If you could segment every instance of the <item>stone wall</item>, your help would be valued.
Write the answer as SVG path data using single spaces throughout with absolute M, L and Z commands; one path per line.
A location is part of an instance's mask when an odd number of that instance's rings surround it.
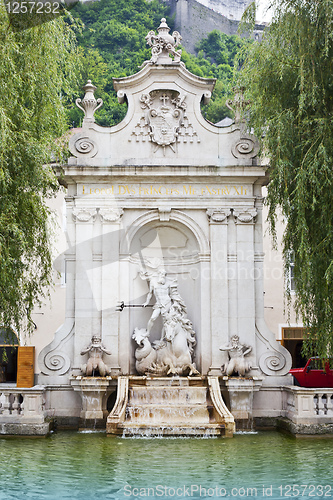
M 242 14 L 249 2 L 242 0 L 232 0 L 234 1 L 223 0 L 160 0 L 171 6 L 171 14 L 175 16 L 175 29 L 182 34 L 182 44 L 188 52 L 195 54 L 195 47 L 198 42 L 209 34 L 212 30 L 218 30 L 229 35 L 236 35 L 240 19 Z M 259 32 L 263 31 L 264 25 L 256 25 L 256 30 Z

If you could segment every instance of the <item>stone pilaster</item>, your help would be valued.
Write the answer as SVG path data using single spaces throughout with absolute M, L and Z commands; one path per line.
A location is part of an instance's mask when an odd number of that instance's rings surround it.
M 93 249 L 94 225 L 97 214 L 96 208 L 74 207 L 72 214 L 75 223 L 76 241 L 76 271 L 75 294 L 75 330 L 74 363 L 73 368 L 77 369 L 81 366 L 82 362 L 80 353 L 83 348 L 90 343 L 93 333 L 94 323 L 98 314 L 98 310 L 93 296 L 94 282 L 93 284 L 94 274 Z
M 238 209 L 234 211 L 234 215 L 236 227 L 237 241 L 237 296 L 238 310 L 237 314 L 238 320 L 238 333 L 241 341 L 246 337 L 248 343 L 253 349 L 253 354 L 255 354 L 255 281 L 254 254 L 254 226 L 257 213 L 256 209 L 252 208 Z
M 112 374 L 119 373 L 119 314 L 115 309 L 119 299 L 119 286 L 120 278 L 119 274 L 120 270 L 119 255 L 120 236 L 121 226 L 121 219 L 124 213 L 123 209 L 116 207 L 102 207 L 99 211 L 101 221 L 102 245 L 102 265 L 101 288 L 101 299 L 102 321 L 101 329 L 102 333 L 102 337 L 111 353 L 110 361 L 106 362 L 111 366 Z
M 208 209 L 207 214 L 209 219 L 210 227 L 211 259 L 211 277 L 210 281 L 211 299 L 211 342 L 212 356 L 211 365 L 209 373 L 212 375 L 217 375 L 221 374 L 220 368 L 222 363 L 222 356 L 219 347 L 228 341 L 228 291 L 227 268 L 228 228 L 228 218 L 231 213 L 230 209 L 219 208 L 217 209 Z

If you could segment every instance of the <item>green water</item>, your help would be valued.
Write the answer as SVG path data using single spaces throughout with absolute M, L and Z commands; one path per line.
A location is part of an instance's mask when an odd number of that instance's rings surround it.
M 272 432 L 262 432 L 255 434 L 238 434 L 233 439 L 215 438 L 210 439 L 180 438 L 147 439 L 108 437 L 102 433 L 89 434 L 69 432 L 59 432 L 47 438 L 26 439 L 22 438 L 0 439 L 0 500 L 19 500 L 23 499 L 44 500 L 78 499 L 87 500 L 150 498 L 280 498 L 333 498 L 333 439 L 296 439 L 288 435 Z

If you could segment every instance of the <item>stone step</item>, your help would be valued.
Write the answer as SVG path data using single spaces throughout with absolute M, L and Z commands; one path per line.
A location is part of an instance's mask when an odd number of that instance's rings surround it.
M 155 424 L 170 423 L 182 423 L 190 421 L 195 424 L 199 423 L 206 424 L 210 422 L 208 408 L 206 404 L 188 405 L 175 405 L 169 404 L 164 406 L 151 404 L 134 406 L 130 401 L 126 409 L 126 415 L 125 422 L 132 422 L 150 425 L 151 423 Z
M 198 376 L 190 377 L 180 377 L 176 376 L 172 377 L 161 377 L 133 376 L 133 375 L 129 377 L 129 387 L 135 386 L 136 387 L 140 386 L 149 387 L 159 387 L 163 386 L 168 387 L 202 387 L 206 385 L 205 377 Z
M 188 405 L 199 404 L 205 404 L 207 396 L 207 387 L 173 387 L 161 386 L 157 387 L 143 386 L 131 386 L 129 392 L 129 402 L 136 405 L 139 404 L 184 404 Z
M 189 436 L 204 437 L 219 436 L 224 433 L 225 427 L 223 424 L 206 424 L 202 425 L 198 424 L 196 425 L 191 422 L 190 424 L 170 425 L 167 423 L 164 425 L 152 425 L 136 424 L 127 422 L 118 425 L 117 434 L 124 436 L 157 437 L 168 436 Z
M 231 437 L 235 429 L 233 417 L 222 400 L 218 378 L 209 376 L 207 380 L 201 377 L 190 378 L 180 377 L 171 378 L 129 377 L 123 376 L 118 378 L 118 389 L 117 400 L 114 408 L 107 419 L 107 434 L 115 434 L 127 436 L 210 436 L 224 435 Z

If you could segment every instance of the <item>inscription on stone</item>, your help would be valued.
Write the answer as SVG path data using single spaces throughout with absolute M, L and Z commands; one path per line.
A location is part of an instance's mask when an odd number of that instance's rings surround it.
M 155 184 L 109 184 L 104 186 L 91 184 L 78 185 L 78 195 L 87 196 L 129 196 L 150 197 L 173 196 L 215 197 L 234 196 L 248 196 L 252 194 L 251 190 L 251 186 L 245 185 L 229 185 L 177 184 L 173 185 Z

